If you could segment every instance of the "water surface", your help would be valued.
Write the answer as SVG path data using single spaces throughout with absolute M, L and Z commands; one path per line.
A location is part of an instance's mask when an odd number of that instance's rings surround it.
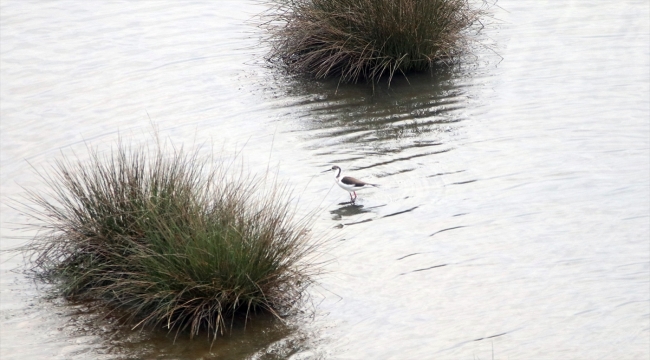
M 334 238 L 325 255 L 332 260 L 318 287 L 311 289 L 313 316 L 281 324 L 263 318 L 210 346 L 210 341 L 135 331 L 88 312 L 81 306 L 44 298 L 45 289 L 14 270 L 22 265 L 21 259 L 2 252 L 0 282 L 0 352 L 3 359 L 46 358 L 74 359 L 147 358 L 342 358 L 444 359 L 509 358 L 640 359 L 650 356 L 650 68 L 648 3 L 640 1 L 594 4 L 499 1 L 484 39 L 500 56 L 480 46 L 464 66 L 393 81 L 391 89 L 317 82 L 291 78 L 265 64 L 254 17 L 266 8 L 256 2 L 81 2 L 77 1 L 33 2 L 10 0 L 1 2 L 0 135 L 2 250 L 16 246 L 33 234 L 15 229 L 25 219 L 7 202 L 24 188 L 44 189 L 31 168 L 44 169 L 63 153 L 84 156 L 87 145 L 109 148 L 119 135 L 137 142 L 150 142 L 152 121 L 163 136 L 183 145 L 204 144 L 206 154 L 214 149 L 225 155 L 241 152 L 252 172 L 264 172 L 269 165 L 294 187 L 303 207 L 320 209 L 313 228 Z M 319 174 L 334 163 L 356 177 L 381 184 L 380 188 L 361 192 L 356 205 L 345 204 L 349 196 L 334 184 L 332 174 Z

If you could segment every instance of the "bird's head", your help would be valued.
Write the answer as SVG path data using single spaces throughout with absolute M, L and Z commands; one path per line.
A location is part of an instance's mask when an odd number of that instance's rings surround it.
M 323 170 L 323 174 L 324 172 L 335 171 L 340 170 L 340 167 L 336 165 L 332 166 L 331 168 L 324 171 Z

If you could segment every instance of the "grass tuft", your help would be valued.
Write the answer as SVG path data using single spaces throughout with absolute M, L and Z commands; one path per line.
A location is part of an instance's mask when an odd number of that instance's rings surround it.
M 120 141 L 116 148 L 104 154 L 92 148 L 89 162 L 67 157 L 56 162 L 49 174 L 40 174 L 51 191 L 46 193 L 28 192 L 25 211 L 40 231 L 37 236 L 24 247 L 31 269 L 42 279 L 53 283 L 64 297 L 74 300 L 91 300 L 101 305 L 120 310 L 137 327 L 163 326 L 171 331 L 189 330 L 191 337 L 205 331 L 214 338 L 224 333 L 235 318 L 242 315 L 247 318 L 256 311 L 269 312 L 279 317 L 299 303 L 318 268 L 313 257 L 317 244 L 310 239 L 307 219 L 295 220 L 287 188 L 274 182 L 268 186 L 266 178 L 246 175 L 242 170 L 231 171 L 234 165 L 199 159 L 198 153 L 176 148 L 168 154 L 160 144 L 154 149 L 129 146 Z
M 309 74 L 316 78 L 339 77 L 341 82 L 356 82 L 360 79 L 376 82 L 384 75 L 388 75 L 390 81 L 394 74 L 429 70 L 438 62 L 454 62 L 465 52 L 471 36 L 466 30 L 479 21 L 485 10 L 472 7 L 467 0 L 269 0 L 275 6 L 266 25 L 271 34 L 270 41 L 273 47 L 269 57 L 272 61 L 280 61 L 292 73 Z

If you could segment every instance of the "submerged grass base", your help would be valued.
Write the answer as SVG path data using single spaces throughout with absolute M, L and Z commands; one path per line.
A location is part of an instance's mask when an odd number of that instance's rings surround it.
M 235 317 L 246 316 L 258 311 L 268 312 L 277 316 L 290 310 L 299 302 L 318 269 L 311 260 L 316 246 L 310 239 L 307 220 L 294 221 L 287 188 L 274 184 L 267 186 L 263 178 L 250 177 L 239 171 L 233 174 L 227 164 L 211 165 L 194 154 L 175 149 L 168 155 L 160 145 L 154 150 L 127 146 L 120 142 L 116 150 L 106 156 L 91 148 L 91 158 L 87 162 L 66 158 L 56 163 L 51 174 L 41 175 L 52 192 L 42 194 L 29 192 L 26 211 L 41 232 L 24 249 L 34 272 L 44 280 L 52 282 L 65 298 L 90 301 L 121 310 L 136 327 L 163 326 L 171 331 L 189 329 L 192 337 L 206 330 L 211 335 L 223 334 Z
M 274 46 L 268 58 L 282 62 L 290 72 L 308 74 L 317 78 L 338 77 L 344 82 L 357 82 L 360 78 L 375 82 L 387 74 L 390 80 L 394 74 L 428 70 L 437 62 L 453 62 L 463 53 L 469 40 L 466 30 L 479 21 L 485 11 L 471 6 L 468 0 L 270 0 L 276 7 L 270 14 L 266 27 L 271 31 L 270 41 Z

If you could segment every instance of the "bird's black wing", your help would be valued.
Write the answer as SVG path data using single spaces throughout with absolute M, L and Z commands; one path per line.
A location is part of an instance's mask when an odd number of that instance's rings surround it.
M 362 187 L 366 185 L 371 185 L 352 177 L 346 176 L 341 179 L 342 184 L 351 185 L 357 187 Z

